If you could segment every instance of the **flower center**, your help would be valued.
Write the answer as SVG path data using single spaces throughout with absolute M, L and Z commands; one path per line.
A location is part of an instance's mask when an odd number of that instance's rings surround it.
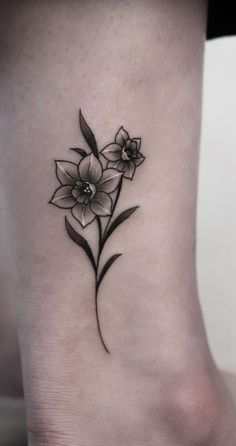
M 122 160 L 127 161 L 132 160 L 136 158 L 136 152 L 134 149 L 133 151 L 129 145 L 127 148 L 127 142 L 124 147 L 122 149 L 122 155 L 121 153 Z
M 88 182 L 84 182 L 82 193 L 86 194 L 90 200 L 95 195 L 96 191 L 96 189 L 95 185 L 92 184 Z
M 72 196 L 80 203 L 88 204 L 92 198 L 93 198 L 96 193 L 96 189 L 95 185 L 90 183 L 86 181 L 80 182 L 82 181 L 76 181 L 73 188 L 72 192 Z
M 123 147 L 122 152 L 122 159 L 125 161 L 131 160 L 130 159 L 132 155 L 132 154 L 129 148 Z

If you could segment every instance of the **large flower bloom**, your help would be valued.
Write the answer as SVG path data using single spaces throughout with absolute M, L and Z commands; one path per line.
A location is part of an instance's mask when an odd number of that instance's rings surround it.
M 96 216 L 107 216 L 111 214 L 112 206 L 112 201 L 109 194 L 115 191 L 123 174 L 112 168 L 103 170 L 101 162 L 92 154 L 83 158 L 78 165 L 74 163 L 66 161 L 56 161 L 56 175 L 61 185 L 55 192 L 50 202 L 60 208 L 67 209 L 71 209 L 72 214 L 80 223 L 84 227 L 93 221 Z
M 132 180 L 137 166 L 138 166 L 143 162 L 145 158 L 140 152 L 141 142 L 141 138 L 136 138 L 130 139 L 127 131 L 121 126 L 115 137 L 115 142 L 106 146 L 101 152 L 108 161 L 107 167 L 116 169 L 124 173 L 124 177 Z

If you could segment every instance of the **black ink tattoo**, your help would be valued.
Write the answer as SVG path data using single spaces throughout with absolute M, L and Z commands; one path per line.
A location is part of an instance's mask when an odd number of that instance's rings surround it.
M 71 148 L 80 155 L 80 160 L 77 164 L 69 161 L 61 160 L 56 160 L 56 175 L 60 183 L 49 203 L 63 209 L 70 209 L 72 215 L 80 224 L 84 228 L 96 220 L 98 227 L 98 250 L 97 255 L 94 254 L 87 240 L 73 228 L 65 216 L 65 222 L 67 233 L 74 242 L 84 250 L 90 261 L 95 274 L 95 307 L 98 332 L 103 346 L 106 352 L 110 353 L 103 338 L 100 325 L 98 310 L 98 292 L 102 281 L 112 265 L 122 253 L 114 254 L 108 259 L 102 268 L 100 268 L 100 260 L 103 249 L 108 239 L 117 227 L 134 213 L 139 206 L 132 207 L 122 212 L 117 216 L 113 218 L 116 207 L 121 192 L 123 177 L 132 181 L 136 168 L 146 159 L 140 152 L 141 138 L 130 138 L 126 130 L 122 126 L 118 131 L 113 142 L 109 144 L 99 151 L 93 132 L 89 127 L 80 110 L 80 125 L 81 131 L 89 147 L 89 151 L 79 148 Z M 107 218 L 103 225 L 101 218 Z

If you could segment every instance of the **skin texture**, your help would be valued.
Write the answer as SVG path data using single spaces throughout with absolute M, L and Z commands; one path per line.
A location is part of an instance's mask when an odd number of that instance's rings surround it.
M 233 426 L 234 409 L 208 348 L 197 293 L 195 262 L 195 234 L 198 158 L 201 112 L 202 76 L 206 15 L 206 2 L 192 0 L 73 1 L 31 2 L 2 2 L 1 30 L 3 37 L 1 60 L 2 68 L 2 133 L 0 177 L 3 194 L 3 223 L 6 231 L 17 311 L 30 446 L 73 446 L 104 445 L 149 446 L 234 445 L 236 439 Z M 109 279 L 102 285 L 99 305 L 104 336 L 108 339 L 112 355 L 105 355 L 97 335 L 94 308 L 94 283 L 91 279 L 91 271 L 84 255 L 66 236 L 62 212 L 47 203 L 57 185 L 53 169 L 53 159 L 60 159 L 68 147 L 83 147 L 84 142 L 78 128 L 78 111 L 79 107 L 93 127 L 99 144 L 106 144 L 122 124 L 133 135 L 141 136 L 146 158 L 133 183 L 125 183 L 119 205 L 119 211 L 137 203 L 141 207 L 134 219 L 117 231 L 105 253 L 107 257 L 121 249 L 124 255 L 109 273 Z M 95 228 L 88 228 L 91 239 L 96 240 Z

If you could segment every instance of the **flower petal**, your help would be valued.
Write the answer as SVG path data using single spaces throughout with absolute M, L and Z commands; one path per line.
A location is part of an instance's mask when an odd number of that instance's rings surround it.
M 124 163 L 125 165 L 124 161 L 120 160 L 122 161 L 117 161 L 113 162 L 113 161 L 108 162 L 107 167 L 110 168 L 116 169 L 122 172 L 124 168 Z
M 84 192 L 80 193 L 78 197 L 77 198 L 77 202 L 80 203 L 88 204 L 90 200 L 90 199 L 87 193 L 82 193 Z
M 56 162 L 56 175 L 59 181 L 62 185 L 73 185 L 78 178 L 78 168 L 76 164 L 71 162 L 60 160 L 54 162 Z
M 81 180 L 86 181 L 87 181 L 92 184 L 96 184 L 102 176 L 102 171 L 103 171 L 101 162 L 99 161 L 97 157 L 92 154 L 83 158 L 80 162 L 78 168 Z
M 128 138 L 125 145 L 126 148 L 130 148 L 132 143 L 131 139 L 129 138 Z
M 138 153 L 138 155 L 136 159 L 134 159 L 135 165 L 138 166 L 141 164 L 142 164 L 145 159 L 145 157 L 140 153 Z
M 139 151 L 141 146 L 141 138 L 133 138 L 132 141 L 136 142 L 137 146 L 137 151 Z
M 78 181 L 77 180 L 73 188 L 72 192 L 72 196 L 75 198 L 79 197 L 80 192 L 81 194 L 84 188 L 84 184 L 82 182 Z
M 115 169 L 111 168 L 112 169 L 105 169 L 103 173 L 103 175 L 96 187 L 97 191 L 102 191 L 107 193 L 111 193 L 115 191 L 116 190 L 118 186 L 123 173 Z
M 112 206 L 112 201 L 110 197 L 110 196 L 103 192 L 97 192 L 93 198 L 91 200 L 90 205 L 93 212 L 97 215 L 102 216 L 106 216 L 111 214 Z
M 53 204 L 58 207 L 66 209 L 71 208 L 76 204 L 76 200 L 72 195 L 72 186 L 65 185 L 67 186 L 61 186 L 57 189 L 56 190 L 52 198 L 49 203 Z
M 74 188 L 72 191 L 72 195 L 76 200 L 78 196 L 79 196 L 80 192 L 78 188 Z
M 131 152 L 134 153 L 138 153 L 137 146 L 137 145 L 136 141 L 132 140 L 131 142 L 130 149 L 131 147 Z
M 82 226 L 83 227 L 84 227 L 91 223 L 95 218 L 95 216 L 91 209 L 89 205 L 81 204 L 82 203 L 78 203 L 73 207 L 72 212 L 72 214 L 76 220 L 78 220 Z
M 133 161 L 127 161 L 126 163 L 125 161 L 124 172 L 124 177 L 128 179 L 132 180 L 135 172 L 136 167 L 135 166 L 135 165 Z
M 117 133 L 115 137 L 115 142 L 121 146 L 122 147 L 123 147 L 125 143 L 129 137 L 129 136 L 126 130 L 122 127 L 121 127 Z
M 101 152 L 107 160 L 112 161 L 117 161 L 121 159 L 122 147 L 119 145 L 115 143 L 114 143 L 107 145 Z

